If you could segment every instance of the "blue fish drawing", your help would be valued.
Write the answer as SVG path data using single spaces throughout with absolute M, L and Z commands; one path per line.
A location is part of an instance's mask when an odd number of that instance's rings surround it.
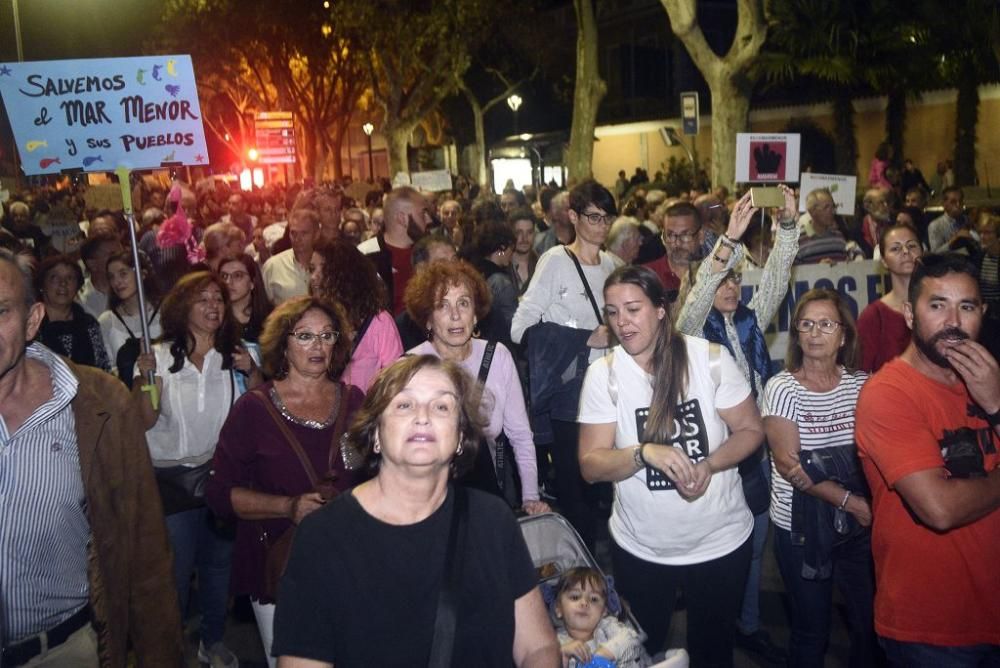
M 173 97 L 177 97 L 180 91 L 180 86 L 172 84 L 165 85 L 165 90 Z
M 152 71 L 152 75 L 155 80 L 160 81 L 161 79 L 160 75 L 160 71 L 163 67 L 160 65 L 154 65 Z
M 83 158 L 82 163 L 85 168 L 91 165 L 96 162 L 103 162 L 101 154 L 96 156 L 90 156 Z

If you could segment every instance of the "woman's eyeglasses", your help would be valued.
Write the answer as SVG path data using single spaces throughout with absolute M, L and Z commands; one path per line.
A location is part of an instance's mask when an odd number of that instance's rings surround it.
M 817 321 L 806 319 L 801 319 L 795 322 L 795 329 L 802 333 L 810 333 L 814 328 L 818 327 L 820 332 L 826 334 L 833 334 L 843 324 L 839 322 L 825 319 Z
M 578 215 L 587 221 L 590 225 L 597 226 L 601 225 L 610 226 L 613 221 L 613 217 L 602 213 L 583 212 Z
M 331 331 L 327 331 L 319 333 L 315 333 L 306 331 L 291 332 L 289 336 L 299 345 L 303 347 L 307 347 L 311 345 L 313 341 L 318 339 L 322 345 L 334 345 L 339 338 L 339 332 Z

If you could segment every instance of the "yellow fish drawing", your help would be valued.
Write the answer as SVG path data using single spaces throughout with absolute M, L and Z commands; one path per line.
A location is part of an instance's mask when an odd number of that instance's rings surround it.
M 48 146 L 47 141 L 43 140 L 34 140 L 26 143 L 26 150 L 29 152 L 33 152 L 39 148 Z
M 166 65 L 166 69 L 169 76 L 173 77 L 177 77 L 176 66 L 176 61 L 173 59 L 168 59 Z

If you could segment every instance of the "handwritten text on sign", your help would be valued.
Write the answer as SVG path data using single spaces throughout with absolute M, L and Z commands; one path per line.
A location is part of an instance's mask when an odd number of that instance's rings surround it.
M 0 93 L 11 121 L 24 172 L 29 175 L 55 173 L 68 169 L 81 169 L 85 171 L 110 171 L 120 166 L 136 169 L 155 168 L 165 164 L 208 164 L 208 156 L 191 57 L 184 55 L 168 56 L 33 62 L 0 64 Z

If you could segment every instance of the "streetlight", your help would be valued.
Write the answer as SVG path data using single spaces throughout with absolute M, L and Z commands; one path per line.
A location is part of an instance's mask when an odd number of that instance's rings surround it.
M 517 134 L 518 129 L 517 116 L 518 109 L 523 104 L 523 99 L 515 93 L 509 96 L 506 101 L 509 107 L 514 113 L 514 134 Z
M 373 183 L 374 179 L 373 172 L 372 137 L 371 136 L 374 130 L 374 124 L 367 122 L 361 126 L 367 138 L 369 169 L 369 183 Z

